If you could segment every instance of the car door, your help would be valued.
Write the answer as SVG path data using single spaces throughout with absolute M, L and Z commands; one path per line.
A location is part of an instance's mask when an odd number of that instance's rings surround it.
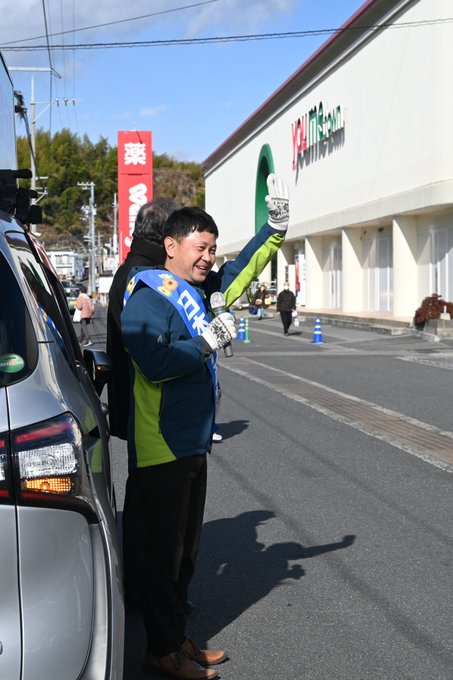
M 3 385 L 0 389 L 0 604 L 0 678 L 16 679 L 20 677 L 21 669 L 21 658 L 22 636 L 19 602 L 18 563 L 18 553 L 16 527 L 16 513 L 12 491 L 10 470 L 9 433 L 6 398 L 6 389 Z M 8 370 L 8 363 L 13 361 L 4 354 L 0 356 L 0 382 L 5 369 Z
M 51 294 L 52 309 L 47 306 L 47 310 L 53 317 L 65 347 L 68 358 L 76 373 L 82 389 L 95 417 L 96 423 L 96 435 L 86 438 L 87 453 L 93 475 L 93 480 L 100 499 L 110 506 L 113 512 L 116 513 L 111 466 L 108 424 L 106 414 L 106 407 L 100 400 L 94 389 L 92 380 L 96 376 L 90 376 L 86 368 L 86 364 L 90 365 L 90 361 L 84 361 L 74 328 L 65 301 L 63 288 L 55 273 L 45 252 L 38 241 L 29 233 L 27 237 L 36 256 L 40 262 L 40 269 Z M 100 350 L 84 350 L 87 360 L 94 354 L 100 353 Z M 47 304 L 42 299 L 42 305 Z
M 2 299 L 0 310 L 0 345 L 3 363 L 0 379 L 3 388 L 7 426 L 8 460 L 5 466 L 5 493 L 10 493 L 10 514 L 5 513 L 8 534 L 4 538 L 4 547 L 15 554 L 15 564 L 11 562 L 4 571 L 17 580 L 6 596 L 19 607 L 20 626 L 11 643 L 11 650 L 20 658 L 20 665 L 4 674 L 0 666 L 0 677 L 10 680 L 73 679 L 80 677 L 91 649 L 93 636 L 95 573 L 95 550 L 92 538 L 93 528 L 100 524 L 85 462 L 84 443 L 96 429 L 96 421 L 77 378 L 77 371 L 59 311 L 44 271 L 30 249 L 25 234 L 12 226 L 4 235 L 7 247 L 0 257 L 0 290 L 9 292 Z M 3 601 L 0 609 L 2 624 L 5 610 Z M 5 583 L 2 569 L 0 582 Z

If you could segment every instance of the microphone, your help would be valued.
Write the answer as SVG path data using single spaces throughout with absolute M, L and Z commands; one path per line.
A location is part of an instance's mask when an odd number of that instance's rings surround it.
M 213 313 L 216 317 L 225 312 L 226 312 L 225 300 L 224 295 L 220 292 L 213 292 L 210 298 L 210 305 Z M 224 353 L 225 357 L 229 357 L 233 356 L 233 350 L 232 346 L 231 341 L 224 346 Z

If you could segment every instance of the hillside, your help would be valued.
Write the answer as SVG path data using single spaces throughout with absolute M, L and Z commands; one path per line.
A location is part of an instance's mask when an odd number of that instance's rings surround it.
M 88 202 L 88 193 L 77 184 L 91 182 L 95 183 L 96 228 L 102 244 L 108 242 L 113 233 L 113 210 L 114 196 L 117 189 L 117 148 L 110 146 L 107 140 L 101 137 L 95 145 L 85 136 L 81 138 L 67 129 L 62 129 L 51 138 L 49 133 L 40 130 L 36 135 L 36 157 L 37 175 L 45 179 L 37 182 L 38 190 L 45 187 L 47 194 L 39 202 L 43 210 L 43 224 L 38 227 L 46 247 L 69 248 L 79 250 L 84 248 L 83 236 L 88 233 L 83 208 Z M 201 164 L 180 162 L 165 154 L 161 155 L 153 154 L 154 186 L 154 196 L 172 197 L 180 206 L 189 205 L 204 207 L 204 180 Z M 29 144 L 26 137 L 18 137 L 17 142 L 19 168 L 31 168 Z M 23 180 L 23 187 L 30 184 Z

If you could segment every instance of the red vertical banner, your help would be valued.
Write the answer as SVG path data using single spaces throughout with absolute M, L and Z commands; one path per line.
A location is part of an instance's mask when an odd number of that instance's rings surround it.
M 153 199 L 152 140 L 152 135 L 150 131 L 118 131 L 118 231 L 119 263 L 123 261 L 129 251 L 137 213 L 142 206 Z

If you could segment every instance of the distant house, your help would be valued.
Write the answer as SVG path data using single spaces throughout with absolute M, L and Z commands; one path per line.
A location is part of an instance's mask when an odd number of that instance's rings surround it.
M 49 257 L 60 279 L 79 281 L 83 279 L 85 274 L 84 256 L 82 253 L 66 250 L 64 251 L 48 251 Z

